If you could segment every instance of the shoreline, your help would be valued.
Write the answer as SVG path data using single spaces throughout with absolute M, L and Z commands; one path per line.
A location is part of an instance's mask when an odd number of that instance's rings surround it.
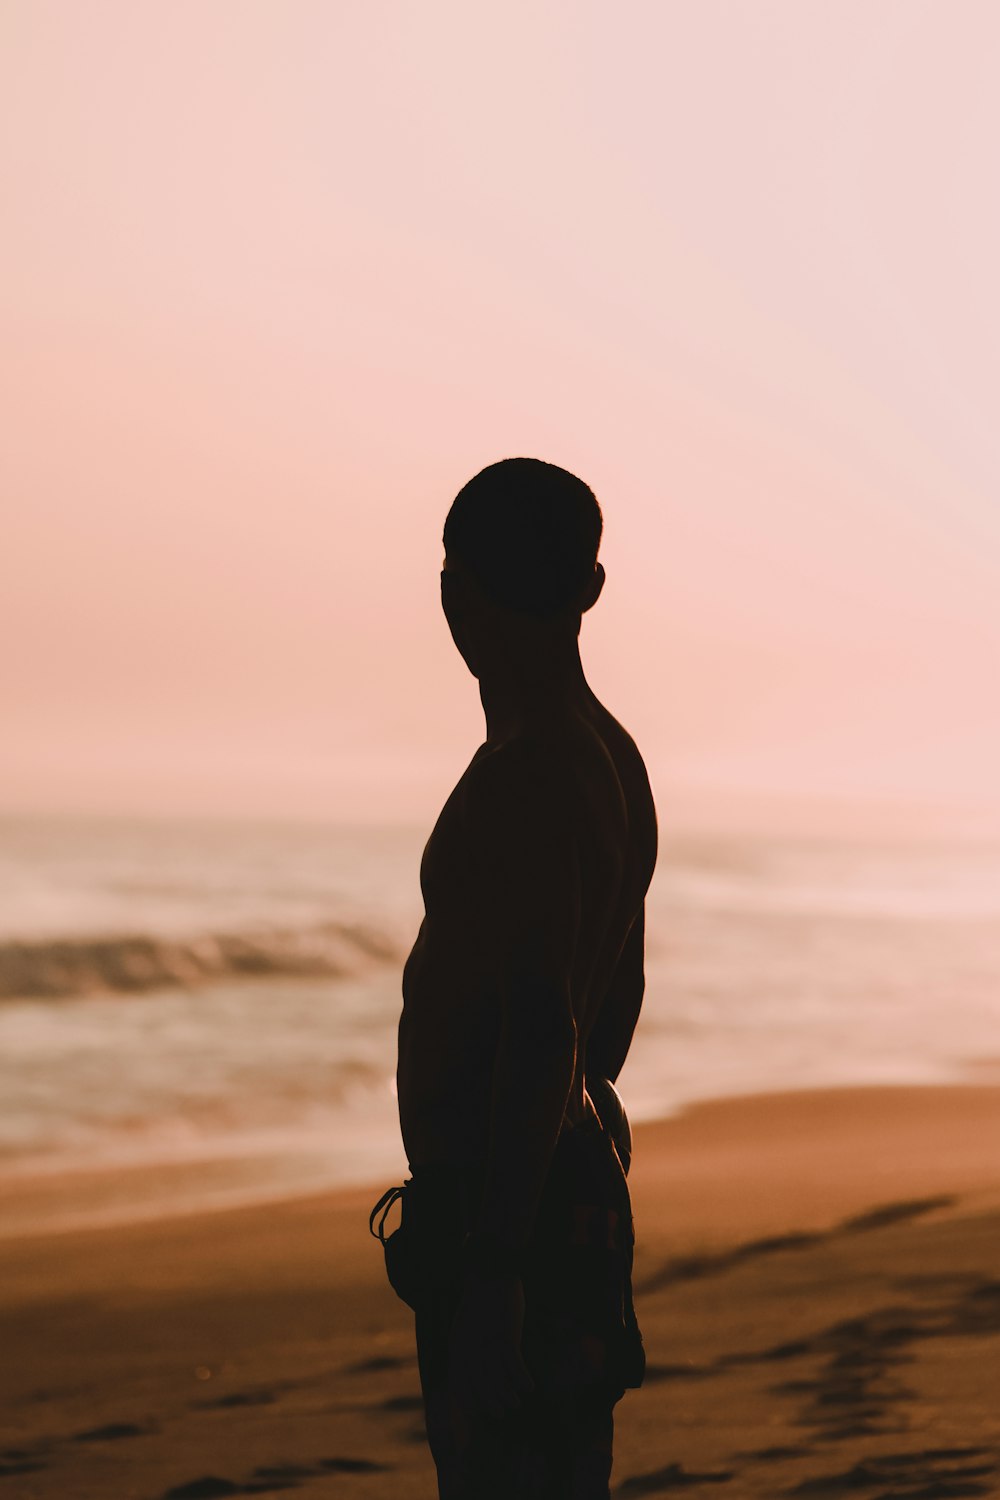
M 851 1474 L 869 1474 L 867 1493 L 989 1494 L 1000 1481 L 1000 1418 L 994 1390 L 1000 1347 L 1000 1088 L 972 1085 L 847 1089 L 756 1096 L 694 1105 L 668 1120 L 637 1125 L 630 1185 L 637 1230 L 634 1291 L 648 1356 L 647 1380 L 616 1409 L 616 1493 L 653 1495 L 700 1482 L 755 1500 L 781 1493 L 849 1493 Z M 306 1495 L 429 1500 L 435 1485 L 423 1433 L 410 1312 L 386 1285 L 380 1248 L 368 1234 L 368 1212 L 386 1182 L 240 1207 L 0 1241 L 0 1474 L 18 1500 L 172 1500 L 296 1489 Z
M 148 1162 L 113 1163 L 92 1168 L 20 1169 L 0 1179 L 0 1242 L 68 1235 L 315 1200 L 328 1200 L 370 1190 L 375 1198 L 392 1181 L 402 1181 L 408 1169 L 400 1145 L 398 1162 L 381 1173 L 374 1163 L 360 1168 L 346 1179 L 332 1180 L 322 1153 L 230 1154 Z M 672 1113 L 633 1123 L 635 1150 L 641 1161 L 643 1142 L 648 1138 L 657 1150 L 660 1132 L 667 1126 L 685 1140 L 698 1136 L 706 1142 L 727 1130 L 751 1128 L 758 1146 L 773 1151 L 775 1140 L 766 1122 L 792 1113 L 820 1121 L 841 1110 L 861 1113 L 871 1126 L 885 1112 L 885 1101 L 948 1097 L 961 1119 L 968 1113 L 957 1101 L 1000 1099 L 1000 1084 L 970 1081 L 885 1084 L 853 1084 L 722 1096 L 683 1103 Z M 789 1164 L 797 1159 L 794 1144 L 782 1142 Z M 930 1139 L 923 1144 L 933 1157 L 936 1147 Z M 844 1128 L 857 1130 L 845 1116 Z

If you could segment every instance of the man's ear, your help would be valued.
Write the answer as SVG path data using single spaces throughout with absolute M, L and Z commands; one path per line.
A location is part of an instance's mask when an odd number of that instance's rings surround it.
M 597 601 L 602 591 L 606 575 L 602 564 L 598 562 L 595 566 L 595 571 L 580 597 L 580 605 L 581 613 L 590 609 Z

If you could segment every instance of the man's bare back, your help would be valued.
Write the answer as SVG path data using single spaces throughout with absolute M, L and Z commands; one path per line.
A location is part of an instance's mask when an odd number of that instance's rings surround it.
M 589 691 L 574 708 L 499 744 L 483 743 L 446 803 L 425 848 L 420 873 L 426 914 L 402 976 L 404 1004 L 399 1033 L 398 1095 L 404 1144 L 411 1163 L 475 1160 L 486 1154 L 490 1120 L 491 1078 L 501 1020 L 500 997 L 491 959 L 512 927 L 514 893 L 523 898 L 525 883 L 537 878 L 537 866 L 521 869 L 517 886 L 504 888 L 486 873 L 497 854 L 483 841 L 490 828 L 478 814 L 481 802 L 501 785 L 523 798 L 524 820 L 537 839 L 523 852 L 542 859 L 545 876 L 563 879 L 572 930 L 559 950 L 576 1028 L 576 1061 L 565 1116 L 576 1123 L 592 1108 L 585 1076 L 616 1078 L 628 1048 L 642 999 L 643 902 L 655 865 L 657 842 L 655 810 L 644 763 L 633 739 Z M 546 851 L 539 846 L 555 837 L 560 848 Z

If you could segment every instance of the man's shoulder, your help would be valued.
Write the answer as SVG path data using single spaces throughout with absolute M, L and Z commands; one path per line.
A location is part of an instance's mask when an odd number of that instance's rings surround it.
M 527 812 L 535 813 L 548 804 L 557 781 L 558 759 L 540 737 L 525 734 L 512 737 L 494 746 L 484 747 L 470 765 L 462 781 L 463 807 L 467 816 L 477 821 L 505 823 L 509 818 L 519 822 Z
M 621 722 L 602 704 L 595 700 L 595 731 L 599 736 L 621 772 L 629 774 L 636 782 L 650 784 L 644 759 L 634 738 Z

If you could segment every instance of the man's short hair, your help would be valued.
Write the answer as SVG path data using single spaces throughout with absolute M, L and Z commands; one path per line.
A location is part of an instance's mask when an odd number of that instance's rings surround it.
M 495 605 L 520 613 L 551 618 L 571 608 L 594 571 L 602 532 L 602 515 L 596 496 L 583 481 L 560 467 L 535 459 L 519 457 L 502 460 L 483 469 L 462 488 L 452 505 L 445 522 L 443 539 L 446 553 L 460 560 Z

